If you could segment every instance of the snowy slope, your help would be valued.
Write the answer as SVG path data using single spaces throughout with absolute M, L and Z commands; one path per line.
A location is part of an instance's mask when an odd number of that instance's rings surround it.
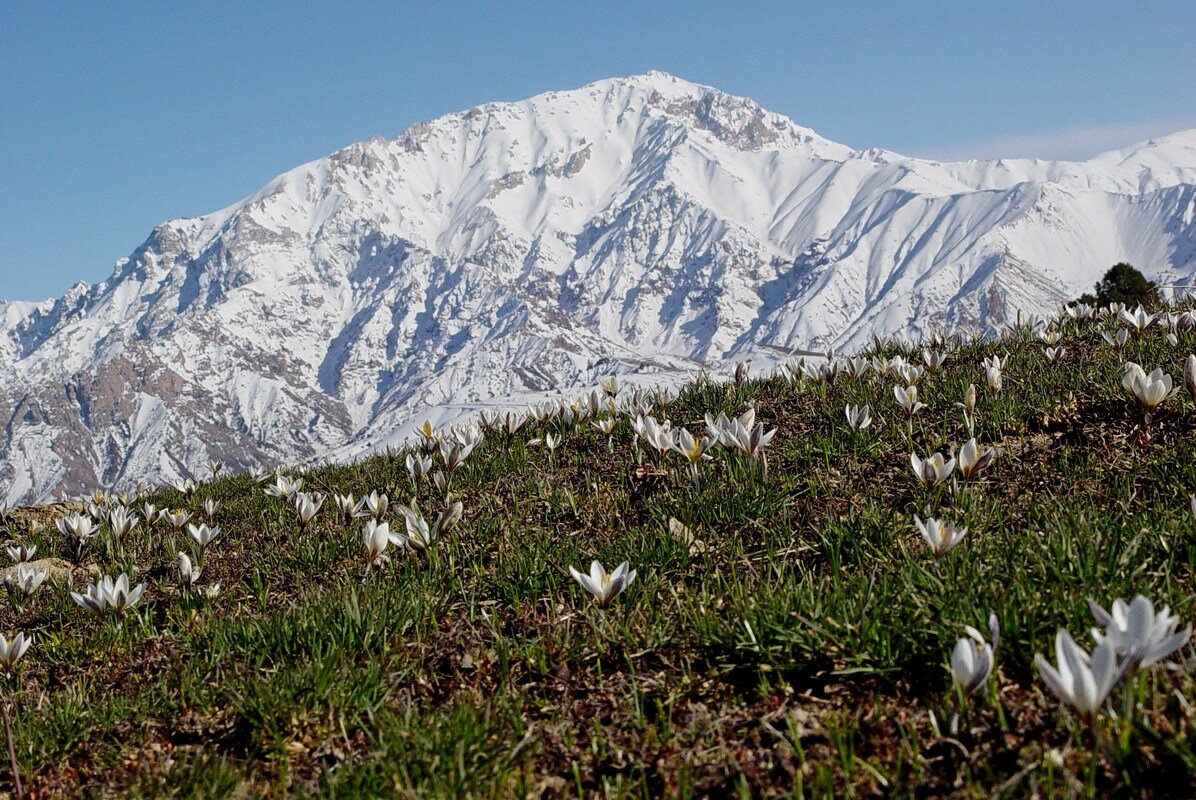
M 507 103 L 489 104 L 413 126 L 395 139 L 359 143 L 285 173 L 245 200 L 208 216 L 165 222 L 100 285 L 80 285 L 46 304 L 0 304 L 0 413 L 7 423 L 0 445 L 0 499 L 12 502 L 173 477 L 216 457 L 240 467 L 360 452 L 398 437 L 411 422 L 511 396 L 590 384 L 611 373 L 677 373 L 739 357 L 757 345 L 797 348 L 858 345 L 877 333 L 914 333 L 954 325 L 990 330 L 1022 312 L 1042 313 L 1089 288 L 1110 264 L 1123 259 L 1169 282 L 1191 282 L 1196 263 L 1196 129 L 1074 163 L 1027 159 L 938 164 L 876 149 L 853 151 L 745 100 L 656 72 Z

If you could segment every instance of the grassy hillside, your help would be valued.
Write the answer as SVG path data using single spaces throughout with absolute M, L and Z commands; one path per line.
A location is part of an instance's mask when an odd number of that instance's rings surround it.
M 218 478 L 186 493 L 170 488 L 129 503 L 141 518 L 143 501 L 201 516 L 204 499 L 220 500 L 196 589 L 180 592 L 176 553 L 196 546 L 162 519 L 116 538 L 107 527 L 77 557 L 54 527 L 68 507 L 14 511 L 11 537 L 67 561 L 77 593 L 99 571 L 147 584 L 142 600 L 120 616 L 90 616 L 51 578 L 23 606 L 0 611 L 0 632 L 33 632 L 34 642 L 4 685 L 28 796 L 267 797 L 1030 796 L 1187 796 L 1196 777 L 1196 683 L 1185 667 L 1192 645 L 1118 683 L 1103 713 L 1087 720 L 1050 694 L 1032 660 L 1039 652 L 1053 662 L 1056 630 L 1067 627 L 1085 649 L 1093 648 L 1088 597 L 1103 605 L 1141 593 L 1186 621 L 1195 619 L 1196 524 L 1188 496 L 1196 489 L 1196 411 L 1184 389 L 1161 405 L 1149 423 L 1121 381 L 1126 359 L 1180 378 L 1196 334 L 1155 326 L 1130 335 L 1123 354 L 1100 337 L 1128 325 L 1115 318 L 1055 324 L 1066 352 L 1051 364 L 1037 331 L 1021 328 L 999 341 L 951 346 L 944 364 L 916 381 L 922 409 L 908 422 L 894 395 L 894 373 L 699 383 L 653 405 L 652 416 L 704 435 L 706 412 L 740 414 L 748 404 L 774 437 L 756 460 L 717 447 L 699 467 L 700 489 L 677 452 L 656 461 L 624 412 L 611 435 L 558 417 L 508 435 L 494 427 L 450 479 L 451 501 L 462 502 L 463 519 L 425 552 L 392 548 L 367 574 L 360 520 L 341 521 L 332 494 L 385 492 L 394 503 L 415 500 L 431 522 L 449 503 L 427 477 L 411 480 L 403 453 L 301 473 L 305 489 L 330 495 L 304 531 L 291 504 L 248 476 Z M 970 436 L 959 403 L 975 383 L 974 436 L 997 456 L 975 479 L 927 489 L 914 477 L 909 454 L 957 451 Z M 949 657 L 966 624 L 987 635 L 990 611 L 1001 624 L 993 677 L 969 697 L 952 685 Z M 639 573 L 634 583 L 603 610 L 568 575 L 597 557 L 609 568 L 625 560 Z M 963 542 L 937 560 L 914 526 L 915 514 L 968 527 Z M 1001 391 L 988 392 L 983 358 L 1006 354 Z M 846 404 L 871 406 L 873 424 L 854 433 L 844 421 Z M 383 518 L 403 532 L 404 516 L 393 506 Z M 870 355 L 897 356 L 899 347 L 884 344 Z M 561 439 L 553 451 L 541 442 L 548 432 Z

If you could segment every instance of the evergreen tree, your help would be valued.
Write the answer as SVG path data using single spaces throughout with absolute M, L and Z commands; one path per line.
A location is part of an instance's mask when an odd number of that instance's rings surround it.
M 1095 295 L 1087 292 L 1076 301 L 1101 306 L 1116 302 L 1125 304 L 1132 308 L 1140 304 L 1148 308 L 1158 302 L 1158 293 L 1156 284 L 1146 279 L 1141 272 L 1128 263 L 1120 262 L 1109 269 L 1095 287 Z

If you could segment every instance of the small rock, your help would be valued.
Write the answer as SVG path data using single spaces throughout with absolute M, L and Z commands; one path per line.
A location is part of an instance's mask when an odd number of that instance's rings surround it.
M 69 562 L 60 558 L 50 557 L 27 562 L 27 567 L 39 570 L 44 570 L 48 572 L 48 580 L 53 583 L 72 585 L 74 566 Z M 15 564 L 0 571 L 0 580 L 6 581 L 11 577 L 15 579 L 18 568 Z

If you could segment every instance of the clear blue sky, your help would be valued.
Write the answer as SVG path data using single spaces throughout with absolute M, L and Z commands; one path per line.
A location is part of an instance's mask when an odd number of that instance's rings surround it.
M 392 137 L 413 122 L 492 100 L 511 100 L 609 77 L 658 69 L 750 97 L 838 142 L 943 158 L 1027 155 L 1076 158 L 1196 124 L 1196 4 L 1175 3 L 706 3 L 353 3 L 337 4 L 24 3 L 0 0 L 0 299 L 39 299 L 59 293 L 77 280 L 98 281 L 165 219 L 206 213 L 236 201 L 286 169 L 372 135 Z

